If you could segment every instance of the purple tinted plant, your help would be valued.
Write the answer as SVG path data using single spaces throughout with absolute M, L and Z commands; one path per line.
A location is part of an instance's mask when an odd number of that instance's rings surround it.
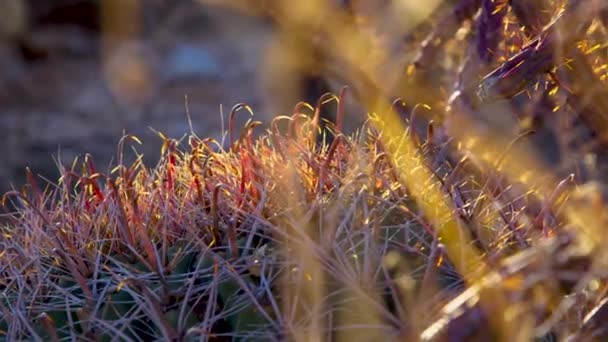
M 480 17 L 477 21 L 477 51 L 481 60 L 487 64 L 491 64 L 496 59 L 496 55 L 498 51 L 499 45 L 502 40 L 503 34 L 503 21 L 508 10 L 508 5 L 506 0 L 482 0 Z
M 413 64 L 418 68 L 424 68 L 428 62 L 434 60 L 441 48 L 449 38 L 462 24 L 466 20 L 472 18 L 479 9 L 482 0 L 459 0 L 445 16 L 440 19 L 441 25 L 439 25 L 422 41 L 417 55 L 414 59 Z
M 482 79 L 479 85 L 479 90 L 478 94 L 483 101 L 490 101 L 502 98 L 510 98 L 523 90 L 525 86 L 534 80 L 536 76 L 550 71 L 555 67 L 556 53 L 565 47 L 566 53 L 576 49 L 575 42 L 586 30 L 592 22 L 588 19 L 581 21 L 581 16 L 576 6 L 570 5 L 558 17 L 539 34 L 522 48 L 521 52 L 512 57 Z
M 509 0 L 509 5 L 518 21 L 524 26 L 528 35 L 533 36 L 539 33 L 542 29 L 550 20 L 552 11 L 549 0 Z

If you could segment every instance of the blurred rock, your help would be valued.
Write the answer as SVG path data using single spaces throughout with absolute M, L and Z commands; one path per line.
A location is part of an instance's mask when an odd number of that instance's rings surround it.
M 166 58 L 161 69 L 162 77 L 165 81 L 170 82 L 178 79 L 185 78 L 207 77 L 212 79 L 221 77 L 221 66 L 216 57 L 211 54 L 208 50 L 193 44 L 180 43 L 172 49 Z
M 13 38 L 17 37 L 24 33 L 27 28 L 28 14 L 28 8 L 24 0 L 0 0 L 0 39 Z
M 120 106 L 127 110 L 138 110 L 151 101 L 157 87 L 156 75 L 159 67 L 156 51 L 142 42 L 130 42 L 121 45 L 111 51 L 105 51 L 106 57 L 103 64 L 105 79 L 114 98 Z

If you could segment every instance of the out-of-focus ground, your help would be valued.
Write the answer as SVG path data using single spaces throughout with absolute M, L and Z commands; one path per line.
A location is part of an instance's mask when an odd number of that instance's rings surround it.
M 190 131 L 186 113 L 186 96 L 194 130 L 199 136 L 221 138 L 222 127 L 220 105 L 226 118 L 232 106 L 242 101 L 252 106 L 257 119 L 266 122 L 281 109 L 269 102 L 274 88 L 264 80 L 264 54 L 273 34 L 272 25 L 260 18 L 188 0 L 57 0 L 49 1 L 27 0 L 0 0 L 0 192 L 21 186 L 26 167 L 55 181 L 58 174 L 54 158 L 58 158 L 68 167 L 75 157 L 91 152 L 99 169 L 105 171 L 116 153 L 116 148 L 123 131 L 138 136 L 144 143 L 136 149 L 144 153 L 146 162 L 151 166 L 157 159 L 162 141 L 149 128 L 158 130 L 177 139 Z M 247 115 L 239 115 L 239 122 L 243 123 Z M 127 155 L 133 155 L 127 146 Z

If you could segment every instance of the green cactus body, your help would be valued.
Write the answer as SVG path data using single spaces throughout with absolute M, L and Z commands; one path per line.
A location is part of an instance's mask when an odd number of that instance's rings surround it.
M 181 335 L 184 335 L 189 329 L 197 326 L 200 322 L 199 320 L 193 312 L 191 307 L 187 306 L 185 309 L 185 317 L 181 322 L 179 318 L 181 309 L 181 305 L 178 307 L 170 310 L 165 313 L 165 317 L 167 320 L 176 331 L 181 332 Z
M 118 320 L 126 316 L 129 312 L 136 305 L 135 301 L 132 297 L 127 291 L 122 290 L 116 292 L 112 294 L 107 298 L 102 310 L 101 314 L 101 318 L 108 321 Z
M 227 318 L 236 336 L 235 340 L 241 340 L 243 336 L 253 332 L 263 327 L 269 323 L 262 313 L 260 313 L 256 307 L 255 308 L 251 302 L 246 307 L 239 311 L 227 317 Z M 241 287 L 237 281 L 232 279 L 228 279 L 221 282 L 218 286 L 218 292 L 223 302 L 225 308 L 230 308 L 236 305 L 241 305 L 240 301 L 249 299 L 247 297 L 240 293 Z M 247 276 L 243 278 L 248 285 L 252 283 L 250 277 Z

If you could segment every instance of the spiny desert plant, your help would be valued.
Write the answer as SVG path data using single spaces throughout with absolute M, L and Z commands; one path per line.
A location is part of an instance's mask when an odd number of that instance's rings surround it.
M 577 145 L 576 149 L 601 159 L 606 86 L 600 72 L 606 57 L 589 58 L 606 49 L 592 42 L 603 28 L 587 10 L 595 1 L 454 1 L 445 22 L 451 29 L 433 28 L 403 72 L 408 81 L 395 80 L 373 73 L 379 62 L 363 60 L 361 47 L 374 46 L 354 29 L 354 20 L 345 13 L 330 11 L 315 32 L 324 32 L 349 72 L 353 92 L 370 115 L 363 126 L 348 136 L 344 129 L 346 87 L 338 95 L 326 94 L 313 106 L 300 102 L 290 115 L 277 116 L 257 139 L 254 134 L 260 123 L 249 120 L 236 135 L 235 118 L 240 110 L 252 111 L 246 104 L 236 104 L 229 116 L 228 145 L 193 134 L 179 141 L 162 136 L 161 159 L 154 169 L 143 166 L 140 155 L 132 165 L 123 164 L 123 145 L 138 138 L 126 135 L 119 143 L 118 166 L 99 172 L 90 156 L 61 169 L 60 181 L 41 187 L 29 169 L 27 185 L 4 196 L 3 201 L 16 209 L 7 213 L 0 240 L 0 327 L 6 339 L 97 340 L 484 340 L 601 340 L 606 338 L 607 304 L 604 177 L 596 163 L 569 153 L 564 147 L 573 142 L 562 125 L 577 125 L 596 134 L 586 141 L 599 142 L 600 148 Z M 555 134 L 563 165 L 546 164 L 534 150 L 534 129 L 541 127 Z M 425 97 L 431 102 L 411 101 L 413 92 L 393 101 L 392 93 L 416 85 L 445 85 L 447 78 L 452 85 Z M 320 130 L 322 108 L 337 103 L 337 119 Z M 502 127 L 491 120 L 513 115 L 517 132 L 512 136 Z M 285 26 L 293 13 L 284 6 L 274 12 Z M 436 63 L 447 70 L 436 80 L 428 73 Z M 453 39 L 469 43 L 464 51 L 453 51 Z M 305 16 L 296 22 L 305 37 L 308 23 Z M 469 25 L 462 37 L 449 37 Z M 552 16 L 534 16 L 532 9 Z M 447 66 L 461 64 L 455 71 Z
M 557 334 L 563 336 L 579 332 L 580 316 L 561 315 L 558 303 L 569 293 L 568 305 L 576 305 L 586 313 L 600 298 L 605 284 L 593 270 L 594 252 L 580 247 L 578 238 L 563 224 L 554 208 L 562 205 L 573 178 L 562 181 L 551 196 L 523 192 L 501 180 L 501 176 L 483 163 L 469 160 L 442 129 L 428 122 L 426 132 L 407 130 L 395 139 L 382 139 L 383 119 L 374 117 L 352 137 L 339 133 L 342 127 L 329 124 L 332 143 L 317 145 L 319 107 L 336 100 L 342 116 L 344 91 L 338 96 L 324 95 L 310 117 L 301 112 L 307 106 L 297 106 L 292 116 L 278 117 L 264 135 L 253 139 L 254 121 L 246 124 L 239 137 L 224 150 L 219 142 L 190 135 L 187 150 L 179 148 L 182 143 L 159 134 L 163 141 L 162 157 L 157 167 L 147 170 L 139 160 L 129 166 L 122 164 L 105 173 L 97 170 L 91 157 L 62 170 L 60 181 L 42 188 L 28 170 L 28 184 L 20 191 L 8 192 L 3 199 L 17 208 L 2 228 L 1 288 L 2 333 L 7 339 L 96 340 L 296 339 L 407 338 L 435 339 L 446 331 L 464 339 L 474 335 L 506 338 L 508 328 L 527 322 L 520 336 Z M 405 120 L 413 129 L 419 111 L 428 109 L 417 107 Z M 407 147 L 414 148 L 401 156 L 393 152 Z M 493 316 L 502 310 L 513 310 L 509 316 Z M 126 141 L 138 139 L 127 135 L 120 143 L 120 151 Z M 286 132 L 280 131 L 280 120 L 288 123 Z M 236 105 L 230 120 L 245 105 Z

